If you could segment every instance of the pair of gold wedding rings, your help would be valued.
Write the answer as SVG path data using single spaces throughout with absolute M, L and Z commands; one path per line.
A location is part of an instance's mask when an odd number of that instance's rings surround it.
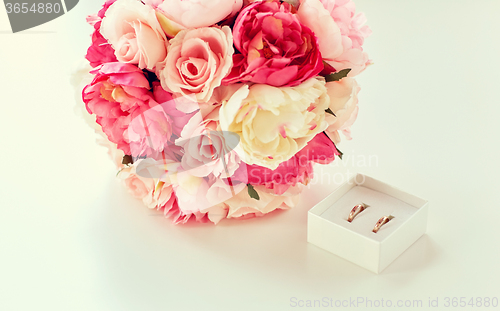
M 356 216 L 362 212 L 367 208 L 370 206 L 364 203 L 362 203 L 353 207 L 349 215 L 347 220 L 348 222 L 352 222 Z M 390 215 L 386 216 L 384 216 L 379 219 L 375 225 L 372 231 L 373 233 L 377 233 L 382 226 L 386 224 L 390 221 L 395 218 L 394 216 Z

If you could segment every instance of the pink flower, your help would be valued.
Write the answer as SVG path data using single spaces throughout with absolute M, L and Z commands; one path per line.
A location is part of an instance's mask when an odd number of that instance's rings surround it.
M 177 208 L 177 202 L 175 194 L 172 185 L 163 181 L 159 180 L 155 180 L 155 186 L 153 190 L 150 194 L 143 199 L 143 201 L 149 209 L 156 209 L 160 210 L 163 209 L 165 215 L 168 217 L 167 215 Z
M 338 71 L 349 68 L 352 69 L 348 76 L 355 76 L 365 69 L 366 65 L 370 62 L 367 55 L 363 50 L 362 46 L 365 38 L 371 34 L 371 30 L 365 25 L 366 19 L 363 14 L 355 14 L 355 4 L 350 0 L 302 0 L 297 13 L 302 24 L 308 27 L 315 33 L 318 38 L 319 47 L 323 58 L 326 62 Z
M 124 135 L 132 119 L 140 113 L 141 109 L 146 110 L 157 104 L 153 99 L 152 94 L 149 90 L 149 83 L 142 71 L 133 65 L 114 62 L 116 63 L 107 63 L 90 73 L 96 74 L 94 80 L 87 86 L 83 89 L 83 100 L 89 113 L 95 114 L 97 123 L 101 125 L 103 131 L 111 142 L 117 144 L 117 148 L 124 151 L 125 154 L 130 155 L 130 146 Z
M 179 170 L 175 173 L 170 175 L 169 177 L 172 182 L 177 199 L 180 211 L 184 214 L 188 214 L 197 213 L 211 206 L 207 198 L 207 192 L 210 186 L 208 181 L 204 178 L 191 175 L 188 171 Z
M 136 0 L 118 0 L 112 4 L 106 12 L 101 25 L 100 31 L 103 37 L 107 39 L 114 49 L 116 57 L 120 62 L 133 64 L 137 64 L 140 69 L 144 69 L 153 70 L 157 64 L 165 59 L 166 55 L 168 42 L 166 36 L 157 19 L 153 8 L 147 6 Z
M 288 192 L 281 195 L 276 195 L 271 191 L 262 186 L 255 186 L 254 188 L 259 195 L 260 199 L 256 200 L 249 196 L 247 189 L 241 191 L 223 203 L 227 206 L 227 218 L 246 218 L 258 216 L 262 216 L 277 209 L 290 209 L 298 203 L 299 195 L 301 190 L 300 186 L 298 186 Z
M 290 5 L 276 0 L 271 1 L 260 1 L 252 3 L 240 12 L 233 29 L 235 47 L 240 53 L 233 56 L 234 68 L 224 83 L 243 82 L 247 81 L 275 86 L 295 86 L 312 77 L 316 76 L 323 68 L 322 60 L 315 35 L 311 30 L 300 23 L 296 15 L 292 14 Z
M 217 131 L 215 124 L 203 120 L 199 111 L 190 120 L 186 125 L 183 130 L 180 138 L 176 140 L 176 145 L 183 147 L 182 168 L 187 171 L 192 175 L 200 177 L 206 177 L 209 175 L 216 177 L 231 177 L 239 166 L 240 159 L 234 150 L 239 141 L 237 134 L 226 132 Z
M 100 127 L 96 124 L 97 126 L 96 131 L 99 135 L 99 136 L 96 141 L 100 145 L 106 148 L 108 154 L 110 158 L 118 169 L 122 169 L 124 166 L 122 162 L 125 155 L 123 151 L 119 149 L 117 149 L 117 145 L 108 140 L 106 136 Z
M 149 197 L 151 197 L 155 187 L 154 179 L 143 177 L 137 174 L 135 169 L 137 165 L 131 165 L 133 166 L 126 167 L 121 170 L 118 175 L 124 182 L 125 185 L 128 190 L 135 198 L 140 199 L 149 200 Z
M 156 0 L 147 0 L 146 2 L 159 10 L 164 15 L 164 19 L 159 18 L 165 22 L 164 28 L 170 36 L 169 30 L 173 31 L 172 36 L 176 35 L 175 30 L 191 28 L 198 28 L 211 26 L 238 12 L 241 8 L 242 4 L 242 0 Z
M 274 170 L 268 169 L 268 168 L 256 165 L 250 165 L 247 167 L 248 171 L 248 183 L 255 185 L 263 185 L 268 189 L 272 189 L 274 194 L 279 195 L 284 193 L 292 186 L 294 186 L 298 183 L 307 184 L 312 177 L 313 171 L 312 163 L 306 160 L 302 164 L 297 156 L 295 156 L 290 159 L 282 163 Z
M 215 27 L 211 27 L 188 30 L 184 30 L 180 32 L 170 41 L 170 45 L 166 59 L 158 69 L 157 74 L 164 88 L 183 95 L 193 95 L 198 102 L 206 102 L 210 99 L 215 88 L 221 85 L 222 79 L 227 75 L 231 68 L 233 51 L 231 31 L 229 27 L 225 26 L 220 29 Z
M 350 128 L 357 118 L 358 110 L 358 99 L 357 95 L 360 89 L 354 78 L 345 77 L 339 81 L 326 83 L 327 91 L 330 98 L 330 102 L 329 109 L 336 115 L 327 114 L 326 119 L 329 125 L 325 132 L 332 141 L 337 145 L 340 141 L 340 137 L 339 132 L 342 132 L 345 137 L 349 140 L 351 139 L 350 132 Z
M 255 185 L 263 185 L 268 189 L 273 189 L 275 194 L 280 195 L 286 192 L 291 187 L 293 187 L 300 183 L 307 185 L 310 180 L 313 176 L 313 171 L 312 162 L 327 164 L 332 162 L 339 153 L 331 140 L 323 133 L 319 133 L 301 150 L 290 159 L 282 163 L 274 171 L 258 165 L 251 165 L 247 166 L 248 174 L 248 183 Z
M 216 195 L 218 199 L 227 198 L 224 202 L 212 206 L 202 211 L 207 219 L 216 224 L 221 220 L 225 218 L 237 218 L 242 219 L 265 215 L 266 214 L 278 209 L 289 209 L 293 207 L 297 204 L 301 190 L 299 186 L 291 188 L 288 192 L 281 195 L 276 195 L 269 190 L 262 186 L 253 187 L 259 195 L 260 199 L 258 200 L 251 198 L 248 193 L 248 188 L 243 184 L 238 185 L 235 195 L 227 192 L 223 183 L 215 183 L 209 191 L 208 197 L 213 197 L 212 191 L 217 191 L 221 192 Z
M 97 15 L 88 16 L 87 20 L 90 25 L 94 26 L 94 32 L 92 35 L 92 44 L 88 49 L 85 57 L 90 63 L 91 67 L 96 67 L 104 63 L 117 61 L 114 50 L 108 42 L 102 35 L 100 32 L 101 21 L 105 13 L 111 4 L 117 0 L 108 0 L 103 6 L 103 8 L 99 11 Z
M 131 155 L 135 157 L 144 156 L 150 157 L 156 159 L 161 159 L 165 156 L 161 154 L 168 146 L 172 132 L 171 121 L 163 105 L 153 105 L 145 110 L 146 107 L 142 107 L 135 111 L 134 115 L 124 135 L 130 146 Z
M 163 89 L 158 81 L 154 81 L 153 84 L 153 91 L 155 100 L 167 111 L 169 116 L 172 129 L 172 133 L 176 138 L 180 136 L 182 131 L 185 126 L 196 112 L 196 109 L 198 109 L 198 103 L 193 101 L 189 97 L 174 98 L 173 94 L 168 92 Z
M 218 178 L 212 185 L 211 185 L 206 194 L 207 199 L 209 203 L 209 207 L 200 211 L 206 214 L 207 218 L 212 222 L 216 224 L 221 220 L 227 217 L 228 213 L 228 206 L 223 202 L 229 199 L 243 191 L 247 193 L 247 188 L 245 183 L 229 184 L 228 180 Z
M 307 146 L 297 153 L 296 156 L 299 160 L 299 163 L 304 163 L 305 160 L 310 161 L 317 163 L 324 164 L 328 164 L 332 162 L 335 158 L 335 157 L 340 155 L 340 153 L 337 149 L 334 143 L 328 137 L 325 133 L 319 133 L 309 142 Z

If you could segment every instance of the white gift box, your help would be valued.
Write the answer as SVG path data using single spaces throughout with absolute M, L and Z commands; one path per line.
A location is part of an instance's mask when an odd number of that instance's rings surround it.
M 375 179 L 362 174 L 357 174 L 351 178 L 309 211 L 308 216 L 307 241 L 316 245 L 375 273 L 381 272 L 420 237 L 424 234 L 427 226 L 428 202 Z M 347 218 L 354 206 L 362 203 L 370 205 L 365 210 L 356 216 L 352 222 L 348 222 Z M 382 217 L 390 215 L 396 217 L 380 228 L 376 234 L 372 232 L 377 221 Z

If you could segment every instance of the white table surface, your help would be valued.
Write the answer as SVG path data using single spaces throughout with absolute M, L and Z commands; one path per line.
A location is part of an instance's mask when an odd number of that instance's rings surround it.
M 373 33 L 364 46 L 376 63 L 358 77 L 361 85 L 359 118 L 353 127 L 353 141 L 344 141 L 339 147 L 346 157 L 327 167 L 317 167 L 317 176 L 294 209 L 244 221 L 224 221 L 217 225 L 174 225 L 132 198 L 115 178 L 115 172 L 104 149 L 95 144 L 93 132 L 74 111 L 73 91 L 68 76 L 89 46 L 91 27 L 85 24 L 85 15 L 98 11 L 101 1 L 82 0 L 75 9 L 56 20 L 18 34 L 11 34 L 5 10 L 0 9 L 0 100 L 3 110 L 0 119 L 0 210 L 0 310 L 296 310 L 371 310 L 362 304 L 336 308 L 309 308 L 296 306 L 300 301 L 330 299 L 342 301 L 359 297 L 393 303 L 421 300 L 423 307 L 402 307 L 397 310 L 425 310 L 436 297 L 442 310 L 495 310 L 491 308 L 444 308 L 445 297 L 500 297 L 500 202 L 499 198 L 500 84 L 500 1 L 356 1 L 358 10 L 366 13 Z M 379 276 L 305 242 L 307 211 L 329 193 L 345 176 L 357 172 L 367 174 L 431 201 L 428 231 Z

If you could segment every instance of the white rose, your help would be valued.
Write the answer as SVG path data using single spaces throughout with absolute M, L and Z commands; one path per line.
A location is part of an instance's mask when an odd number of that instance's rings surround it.
M 158 63 L 164 60 L 167 54 L 167 46 L 168 42 L 164 33 L 156 17 L 155 10 L 151 7 L 143 4 L 139 1 L 135 0 L 118 0 L 112 4 L 106 12 L 101 24 L 100 32 L 108 41 L 114 49 L 118 61 L 125 63 L 137 64 L 140 69 L 144 69 L 153 70 Z
M 325 111 L 329 105 L 329 98 L 325 85 L 325 81 L 321 78 L 312 78 L 295 87 L 275 87 L 263 84 L 245 85 L 236 92 L 227 102 L 223 103 L 220 109 L 220 123 L 222 131 L 230 131 L 236 133 L 240 136 L 240 143 L 235 150 L 246 164 L 255 164 L 275 170 L 280 163 L 289 159 L 304 147 L 317 134 L 323 131 L 327 126 L 325 119 Z

